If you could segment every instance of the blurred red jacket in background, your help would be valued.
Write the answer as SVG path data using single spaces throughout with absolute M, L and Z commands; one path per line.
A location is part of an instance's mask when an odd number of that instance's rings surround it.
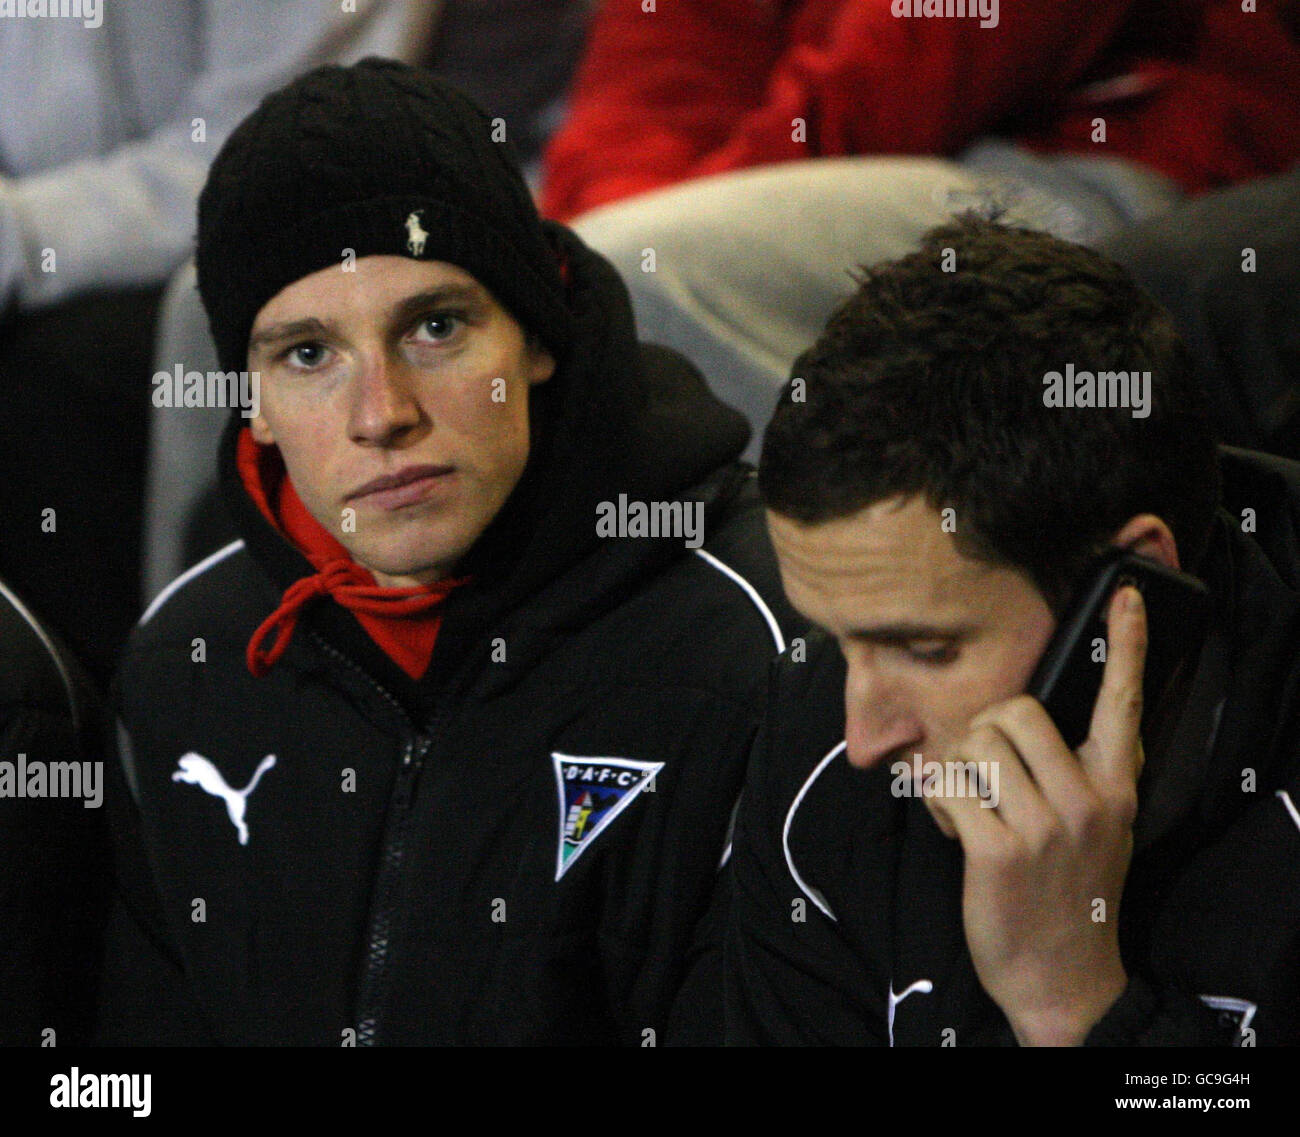
M 785 160 L 860 154 L 952 155 L 980 136 L 998 133 L 1033 149 L 1118 156 L 1147 164 L 1194 193 L 1285 169 L 1300 156 L 1300 50 L 1274 0 L 1258 0 L 1259 12 L 1245 13 L 1239 0 L 1000 0 L 997 27 L 982 28 L 978 17 L 900 18 L 892 15 L 893 0 L 658 0 L 654 12 L 643 11 L 642 0 L 604 0 L 593 21 L 586 54 L 574 86 L 569 119 L 547 150 L 542 205 L 545 213 L 564 220 L 601 204 L 695 177 Z M 1093 141 L 1096 118 L 1105 119 L 1105 142 Z

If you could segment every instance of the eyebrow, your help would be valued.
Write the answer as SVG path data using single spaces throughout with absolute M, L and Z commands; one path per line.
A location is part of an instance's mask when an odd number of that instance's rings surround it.
M 488 298 L 486 291 L 478 284 L 450 284 L 431 288 L 412 295 L 396 303 L 389 311 L 388 317 L 391 324 L 402 324 L 429 309 L 454 304 L 470 307 L 485 304 Z
M 453 304 L 471 306 L 485 304 L 488 293 L 479 285 L 448 284 L 427 289 L 398 301 L 387 311 L 388 324 L 403 324 L 418 314 L 431 308 Z M 259 330 L 250 337 L 248 349 L 249 353 L 272 344 L 304 336 L 324 337 L 336 329 L 334 324 L 314 317 L 274 324 Z
M 283 340 L 309 335 L 318 336 L 327 335 L 331 329 L 330 325 L 316 318 L 307 318 L 300 320 L 286 322 L 269 326 L 253 334 L 249 339 L 248 351 L 250 355 L 258 349 Z
M 972 625 L 962 624 L 947 627 L 907 622 L 848 629 L 845 634 L 847 639 L 890 645 L 901 644 L 917 640 L 953 640 L 962 638 L 972 630 Z

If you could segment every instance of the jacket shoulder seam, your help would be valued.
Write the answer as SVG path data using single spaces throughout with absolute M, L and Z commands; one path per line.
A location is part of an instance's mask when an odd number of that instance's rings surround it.
M 136 625 L 142 627 L 180 590 L 200 575 L 245 547 L 245 540 L 238 539 L 205 558 L 185 571 L 166 586 L 162 590 L 147 607 Z
M 692 550 L 699 558 L 736 584 L 747 596 L 765 621 L 774 641 L 778 654 L 785 652 L 786 644 L 778 622 L 767 603 L 751 582 L 733 568 L 705 549 L 699 548 Z

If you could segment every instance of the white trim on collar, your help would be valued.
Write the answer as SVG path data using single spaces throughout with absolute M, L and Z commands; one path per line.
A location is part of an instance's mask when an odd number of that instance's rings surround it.
M 789 834 L 795 813 L 813 783 L 834 758 L 846 749 L 846 741 L 841 741 L 821 759 L 795 797 L 786 816 L 782 836 L 782 842 L 786 864 L 795 882 L 802 892 L 831 920 L 838 922 L 824 898 L 817 890 L 806 884 L 794 865 L 789 844 Z

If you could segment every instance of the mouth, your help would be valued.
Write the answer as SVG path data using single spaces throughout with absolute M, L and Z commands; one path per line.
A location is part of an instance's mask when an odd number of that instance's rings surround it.
M 420 465 L 407 467 L 395 473 L 375 479 L 350 492 L 344 500 L 388 510 L 395 509 L 421 501 L 449 480 L 455 472 L 455 466 Z

